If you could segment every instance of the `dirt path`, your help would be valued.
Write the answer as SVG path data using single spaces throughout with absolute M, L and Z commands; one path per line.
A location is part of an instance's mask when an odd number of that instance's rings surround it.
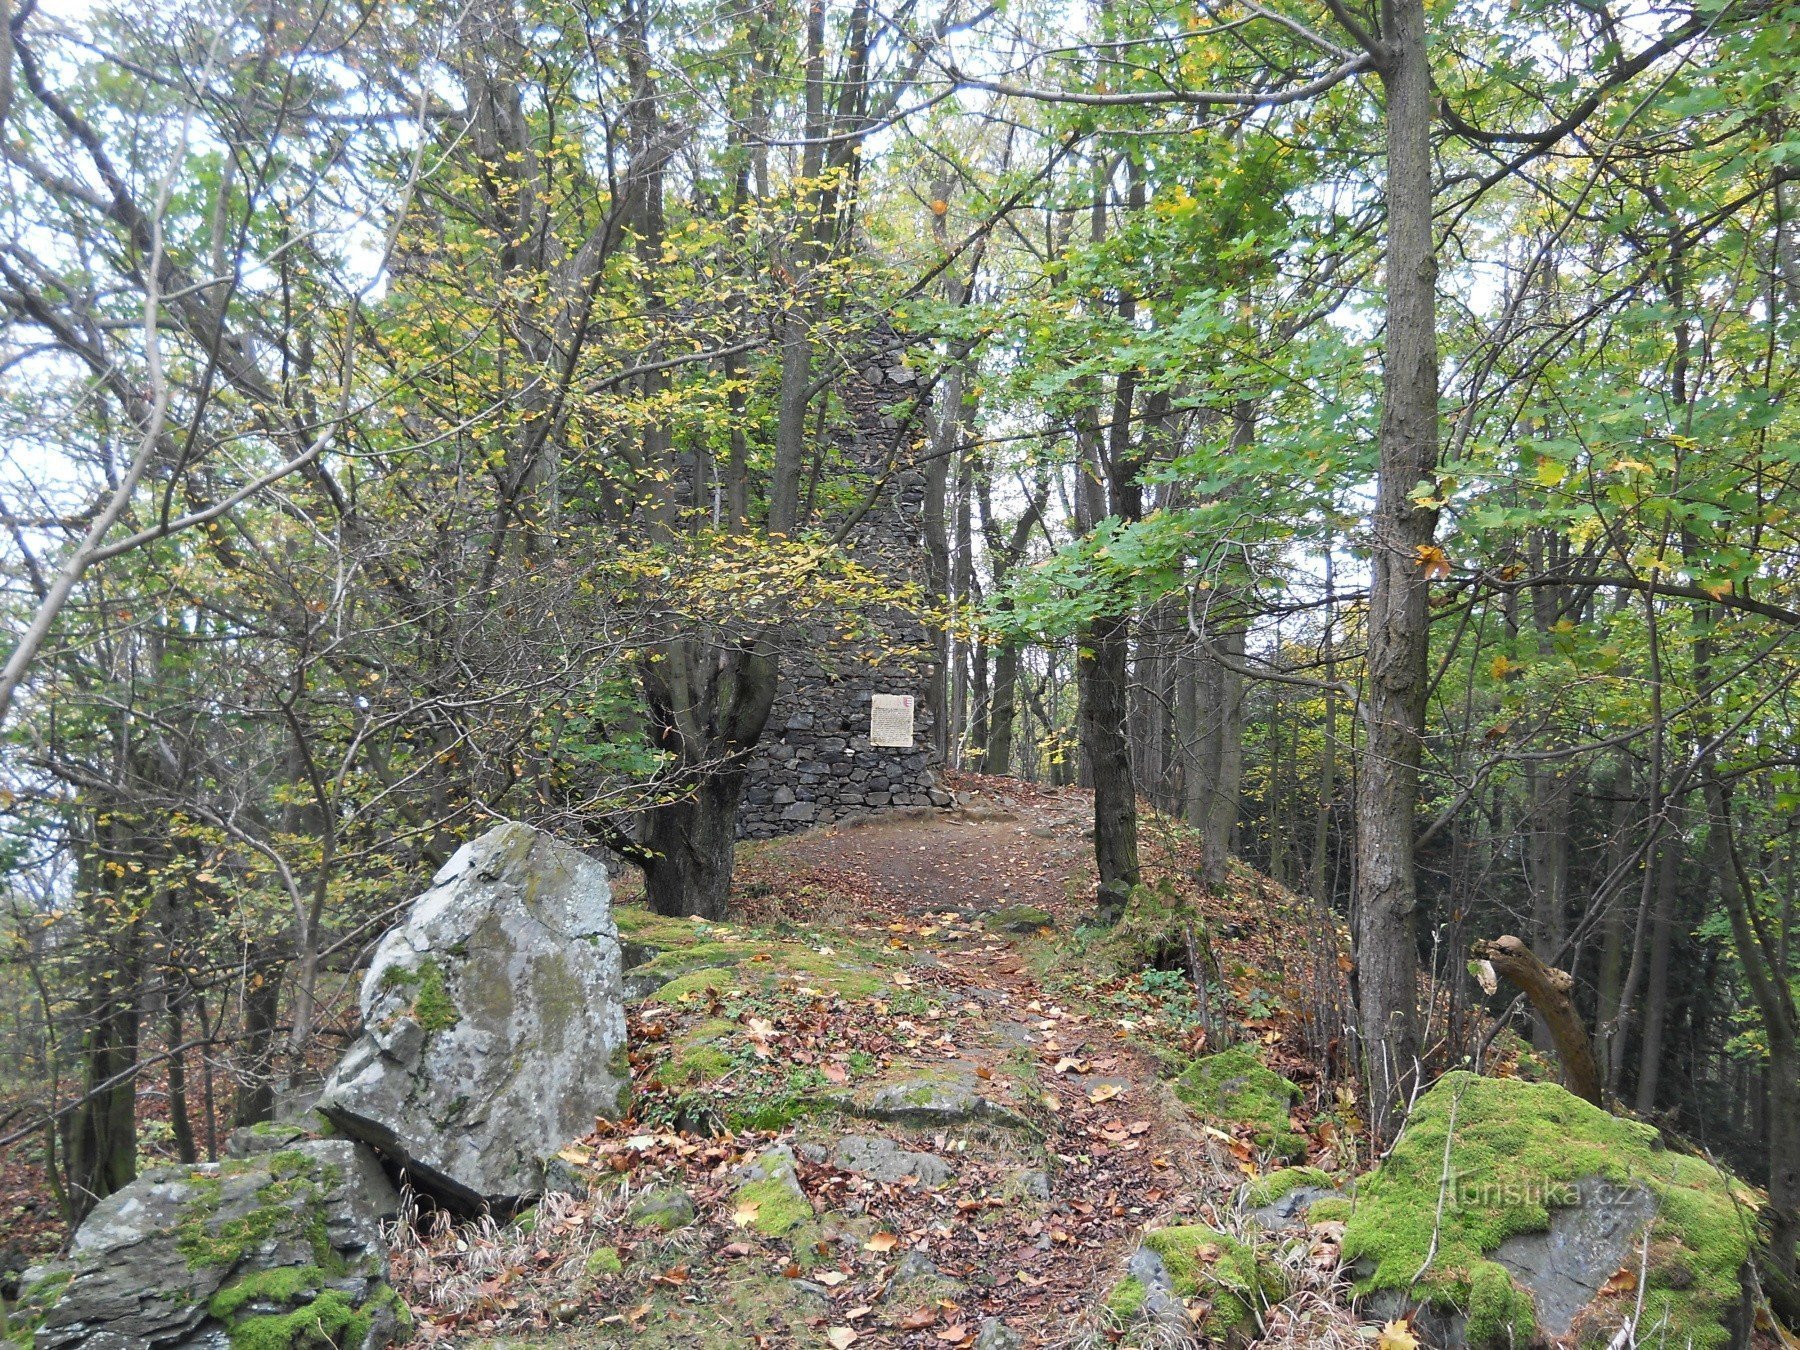
M 1192 1120 L 1161 1079 L 1146 1041 L 1186 1034 L 1159 1026 L 1155 997 L 1079 983 L 1071 937 L 1091 894 L 1085 793 L 973 788 L 955 811 L 899 814 L 761 844 L 744 852 L 744 925 L 687 925 L 621 911 L 663 955 L 647 969 L 667 978 L 631 1017 L 639 1120 L 604 1128 L 569 1153 L 589 1175 L 609 1180 L 586 1201 L 565 1201 L 534 1239 L 528 1271 L 495 1276 L 503 1262 L 450 1233 L 404 1253 L 396 1263 L 433 1340 L 527 1332 L 509 1344 L 925 1347 L 1110 1343 L 1102 1301 L 1148 1224 L 1229 1223 L 1244 1150 Z M 809 1217 L 792 1231 L 764 1232 L 742 1199 L 741 1167 L 775 1147 L 789 1149 Z M 631 1223 L 631 1196 L 678 1186 L 695 1207 L 695 1220 L 663 1235 Z M 915 1159 L 932 1181 L 870 1167 L 846 1148 Z M 593 1274 L 596 1243 L 618 1256 L 619 1270 Z

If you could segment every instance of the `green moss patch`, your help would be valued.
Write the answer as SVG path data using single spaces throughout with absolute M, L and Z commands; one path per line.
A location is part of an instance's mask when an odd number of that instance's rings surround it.
M 734 1219 L 756 1232 L 765 1236 L 780 1237 L 813 1218 L 811 1206 L 802 1194 L 797 1193 L 791 1183 L 782 1176 L 772 1176 L 759 1180 L 747 1182 L 738 1188 L 733 1197 Z
M 358 1309 L 343 1293 L 327 1290 L 306 1304 L 286 1313 L 246 1318 L 230 1329 L 232 1350 L 320 1350 L 324 1347 L 360 1347 L 373 1324 L 376 1310 L 372 1304 Z
M 701 1086 L 724 1076 L 733 1066 L 733 1058 L 722 1043 L 739 1031 L 737 1024 L 721 1019 L 708 1019 L 681 1033 L 671 1045 L 669 1059 L 657 1068 L 655 1078 L 661 1086 L 676 1088 Z
M 315 1173 L 307 1156 L 295 1150 L 267 1156 L 270 1178 L 256 1193 L 254 1209 L 226 1219 L 218 1216 L 226 1178 L 255 1167 L 258 1160 L 232 1160 L 221 1164 L 219 1175 L 194 1175 L 189 1181 L 192 1197 L 184 1206 L 176 1232 L 176 1247 L 193 1269 L 234 1266 L 284 1226 L 293 1222 L 297 1214 L 319 1265 L 333 1271 L 342 1265 L 331 1245 L 323 1222 L 323 1190 L 333 1179 Z
M 253 1272 L 229 1282 L 214 1295 L 209 1304 L 209 1311 L 214 1318 L 228 1322 L 244 1307 L 255 1302 L 290 1304 L 307 1300 L 325 1284 L 327 1277 L 321 1267 L 285 1267 Z
M 1131 891 L 1119 921 L 1093 939 L 1083 951 L 1082 962 L 1103 977 L 1128 976 L 1147 969 L 1178 968 L 1185 963 L 1188 933 L 1192 933 L 1197 945 L 1203 948 L 1209 943 L 1206 917 L 1165 881 L 1156 885 L 1139 885 Z
M 1142 1244 L 1160 1257 L 1169 1273 L 1176 1293 L 1185 1299 L 1204 1299 L 1211 1305 L 1198 1330 L 1206 1339 L 1240 1341 L 1248 1339 L 1261 1324 L 1262 1313 L 1286 1296 L 1285 1284 L 1276 1266 L 1260 1259 L 1252 1247 L 1214 1229 L 1198 1224 L 1156 1230 L 1145 1234 Z
M 1055 927 L 1055 919 L 1049 912 L 1039 907 L 1022 905 L 1003 908 L 983 916 L 983 923 L 991 932 L 1034 933 L 1044 929 Z
M 1322 1197 L 1307 1208 L 1307 1217 L 1308 1223 L 1347 1222 L 1354 1211 L 1355 1205 L 1351 1198 L 1340 1196 Z
M 1250 1208 L 1261 1208 L 1276 1203 L 1303 1186 L 1325 1190 L 1335 1189 L 1335 1184 L 1328 1174 L 1316 1167 L 1286 1167 L 1271 1172 L 1249 1183 L 1245 1193 L 1245 1205 Z
M 443 968 L 435 959 L 428 957 L 416 967 L 393 966 L 382 977 L 383 988 L 408 990 L 412 999 L 407 1015 L 427 1032 L 447 1031 L 460 1023 L 461 1015 L 449 993 Z
M 1478 1261 L 1471 1267 L 1468 1313 L 1465 1335 L 1471 1350 L 1524 1350 L 1531 1344 L 1535 1326 L 1535 1310 L 1531 1294 L 1517 1285 L 1505 1268 L 1492 1261 Z
M 1176 1096 L 1199 1116 L 1218 1126 L 1247 1126 L 1256 1144 L 1286 1160 L 1305 1156 L 1305 1138 L 1291 1128 L 1288 1114 L 1301 1095 L 1297 1085 L 1262 1065 L 1251 1046 L 1239 1046 L 1194 1060 L 1175 1082 Z
M 1343 1257 L 1357 1269 L 1357 1293 L 1408 1289 L 1424 1262 L 1437 1227 L 1436 1252 L 1416 1292 L 1440 1307 L 1480 1312 L 1485 1330 L 1496 1336 L 1518 1332 L 1519 1306 L 1501 1288 L 1487 1258 L 1509 1236 L 1548 1230 L 1552 1208 L 1573 1202 L 1580 1184 L 1594 1178 L 1618 1187 L 1642 1185 L 1657 1202 L 1652 1244 L 1671 1258 L 1653 1265 L 1646 1280 L 1644 1326 L 1665 1321 L 1670 1345 L 1723 1346 L 1753 1237 L 1755 1199 L 1747 1190 L 1705 1160 L 1664 1148 L 1655 1128 L 1611 1115 L 1553 1084 L 1486 1078 L 1459 1070 L 1445 1076 L 1417 1101 L 1400 1141 L 1380 1168 L 1364 1178 L 1343 1238 Z M 1445 1159 L 1453 1109 L 1454 1129 L 1446 1181 Z M 1444 1222 L 1436 1225 L 1441 1190 Z M 1473 1307 L 1479 1281 L 1482 1307 Z
M 642 905 L 620 904 L 614 906 L 613 915 L 621 939 L 666 952 L 687 948 L 712 940 L 719 927 L 699 918 L 673 918 L 660 915 Z
M 1115 1284 L 1104 1302 L 1107 1310 L 1121 1322 L 1129 1321 L 1141 1311 L 1146 1298 L 1146 1288 L 1137 1278 L 1129 1276 Z
M 624 1267 L 617 1248 L 612 1246 L 602 1246 L 591 1252 L 584 1262 L 584 1270 L 588 1276 L 596 1278 L 622 1273 Z
M 751 995 L 788 986 L 816 988 L 850 999 L 872 997 L 891 990 L 878 957 L 857 960 L 834 953 L 829 955 L 800 943 L 736 941 L 699 942 L 682 949 L 668 952 L 633 970 L 634 979 L 663 981 L 647 1001 L 660 1004 L 676 1004 L 715 992 L 740 989 Z

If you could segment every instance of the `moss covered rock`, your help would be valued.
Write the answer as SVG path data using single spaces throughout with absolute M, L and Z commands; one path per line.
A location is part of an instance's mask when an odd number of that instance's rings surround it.
M 793 1152 L 784 1145 L 767 1150 L 739 1171 L 733 1198 L 733 1222 L 765 1236 L 781 1237 L 813 1219 L 813 1209 L 798 1181 Z
M 99 1204 L 76 1233 L 70 1259 L 57 1270 L 54 1301 L 46 1301 L 35 1344 L 44 1347 L 228 1344 L 248 1350 L 283 1350 L 299 1346 L 365 1350 L 393 1342 L 410 1319 L 387 1282 L 387 1252 L 382 1226 L 397 1212 L 397 1197 L 371 1152 L 346 1140 L 314 1140 L 213 1165 L 157 1168 Z
M 1128 1265 L 1125 1278 L 1115 1285 L 1104 1302 L 1107 1309 L 1121 1324 L 1143 1319 L 1232 1346 L 1244 1345 L 1258 1333 L 1266 1310 L 1286 1296 L 1286 1284 L 1278 1265 L 1261 1257 L 1253 1247 L 1206 1225 L 1185 1225 L 1149 1231 Z
M 1444 1321 L 1441 1336 L 1489 1346 L 1516 1344 L 1533 1329 L 1558 1337 L 1576 1327 L 1582 1340 L 1605 1340 L 1635 1308 L 1636 1292 L 1603 1293 L 1615 1271 L 1636 1264 L 1646 1230 L 1666 1264 L 1651 1263 L 1644 1293 L 1644 1326 L 1661 1325 L 1671 1345 L 1722 1347 L 1741 1340 L 1741 1283 L 1753 1237 L 1756 1197 L 1712 1163 L 1665 1147 L 1653 1127 L 1611 1115 L 1552 1084 L 1480 1077 L 1461 1071 L 1447 1075 L 1417 1101 L 1400 1142 L 1381 1166 L 1362 1181 L 1342 1246 L 1359 1294 L 1378 1314 L 1408 1296 L 1424 1303 Z
M 1262 1065 L 1252 1046 L 1239 1046 L 1194 1060 L 1176 1079 L 1175 1092 L 1179 1099 L 1202 1118 L 1220 1127 L 1247 1126 L 1257 1146 L 1285 1160 L 1305 1156 L 1305 1138 L 1290 1127 L 1289 1112 L 1299 1099 L 1300 1091 L 1294 1083 Z

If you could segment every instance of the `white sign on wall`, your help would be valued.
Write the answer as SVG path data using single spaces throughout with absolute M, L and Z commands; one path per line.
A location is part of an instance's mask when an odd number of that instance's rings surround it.
M 876 693 L 872 695 L 871 702 L 869 739 L 873 747 L 913 748 L 914 697 L 910 695 L 897 695 Z

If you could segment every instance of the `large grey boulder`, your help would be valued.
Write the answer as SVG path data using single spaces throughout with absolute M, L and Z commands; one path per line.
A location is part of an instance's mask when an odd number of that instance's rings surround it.
M 387 1282 L 386 1224 L 397 1213 L 398 1197 L 370 1150 L 346 1140 L 312 1140 L 215 1164 L 157 1168 L 99 1203 L 76 1232 L 69 1258 L 27 1274 L 21 1305 L 42 1315 L 32 1342 L 38 1350 L 124 1350 L 128 1347 L 219 1348 L 240 1344 L 326 1344 L 371 1350 L 397 1340 L 409 1317 Z
M 360 994 L 364 1032 L 331 1075 L 316 1108 L 341 1131 L 374 1146 L 440 1199 L 465 1209 L 506 1208 L 543 1190 L 545 1158 L 593 1128 L 594 1118 L 618 1115 L 628 1088 L 620 953 L 606 874 L 598 863 L 530 827 L 508 823 L 461 847 L 378 947 Z

